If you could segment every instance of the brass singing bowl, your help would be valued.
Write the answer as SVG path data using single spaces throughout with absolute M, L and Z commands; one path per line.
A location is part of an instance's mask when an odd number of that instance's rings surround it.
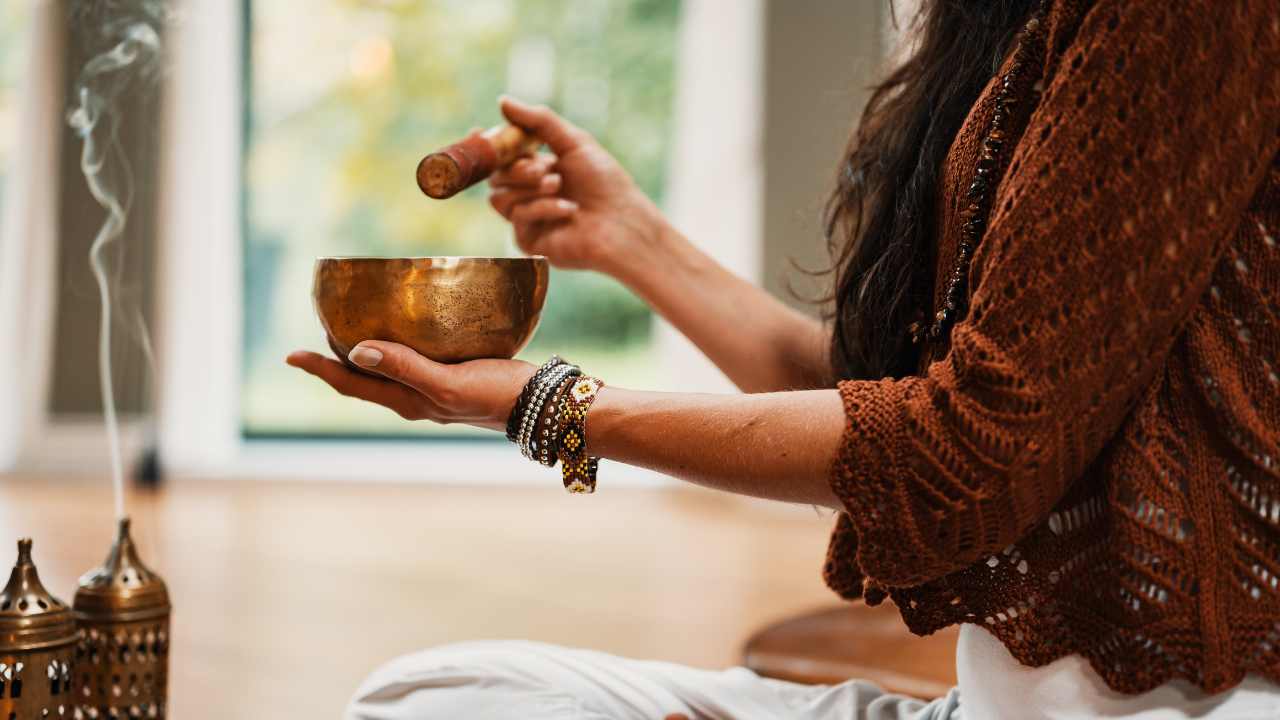
M 529 342 L 538 326 L 550 278 L 547 258 L 424 257 L 404 258 L 323 257 L 315 262 L 313 290 L 314 306 L 332 349 L 345 363 L 352 348 L 364 339 L 399 342 L 438 362 L 453 363 L 482 358 L 511 358 Z

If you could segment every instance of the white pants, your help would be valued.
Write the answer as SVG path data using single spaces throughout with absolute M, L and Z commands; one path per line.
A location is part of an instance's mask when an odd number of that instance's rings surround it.
M 347 720 L 519 719 L 524 720 L 663 720 L 668 714 L 682 713 L 693 719 L 719 719 L 960 720 L 958 691 L 931 703 L 886 693 L 871 683 L 853 680 L 836 686 L 810 686 L 763 678 L 742 667 L 721 671 L 706 671 L 668 663 L 627 659 L 597 652 L 522 641 L 483 641 L 444 646 L 401 657 L 376 670 L 360 687 L 347 710 Z

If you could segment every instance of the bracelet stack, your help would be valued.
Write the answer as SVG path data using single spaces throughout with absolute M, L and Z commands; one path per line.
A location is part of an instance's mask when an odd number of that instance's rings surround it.
M 581 374 L 581 370 L 573 365 L 561 362 L 550 369 L 544 377 L 534 388 L 531 401 L 525 408 L 519 427 L 516 442 L 523 456 L 528 459 L 534 459 L 537 425 L 538 420 L 543 416 L 546 403 L 554 397 L 554 393 L 566 379 Z
M 598 459 L 588 455 L 586 445 L 586 419 L 588 410 L 604 383 L 598 379 L 583 376 L 580 368 L 554 356 L 537 370 L 524 387 L 513 408 L 506 427 L 507 438 L 519 447 L 523 456 L 548 467 L 561 463 L 564 488 L 571 493 L 589 493 L 595 490 Z

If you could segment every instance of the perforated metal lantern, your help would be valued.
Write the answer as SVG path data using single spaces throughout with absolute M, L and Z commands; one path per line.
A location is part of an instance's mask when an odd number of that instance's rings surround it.
M 50 594 L 41 582 L 31 556 L 32 540 L 25 538 L 18 541 L 18 558 L 0 598 L 0 720 L 41 720 L 47 718 L 70 718 L 74 716 L 72 664 L 77 635 L 73 616 L 67 605 Z
M 170 604 L 167 589 L 162 579 L 142 563 L 130 535 L 130 525 L 127 517 L 120 522 L 117 536 L 103 565 L 81 577 L 74 601 L 75 619 L 80 631 L 74 670 L 79 709 L 83 717 L 92 720 L 111 718 L 164 718 L 166 714 Z

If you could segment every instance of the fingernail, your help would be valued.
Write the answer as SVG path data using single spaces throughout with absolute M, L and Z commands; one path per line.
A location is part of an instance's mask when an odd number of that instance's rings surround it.
M 362 346 L 358 346 L 349 353 L 348 359 L 353 363 L 359 366 L 369 368 L 375 367 L 379 364 L 383 357 L 383 353 L 376 349 Z
M 558 203 L 559 208 L 563 210 L 570 211 L 576 210 L 578 207 L 577 203 L 569 200 L 561 199 Z

